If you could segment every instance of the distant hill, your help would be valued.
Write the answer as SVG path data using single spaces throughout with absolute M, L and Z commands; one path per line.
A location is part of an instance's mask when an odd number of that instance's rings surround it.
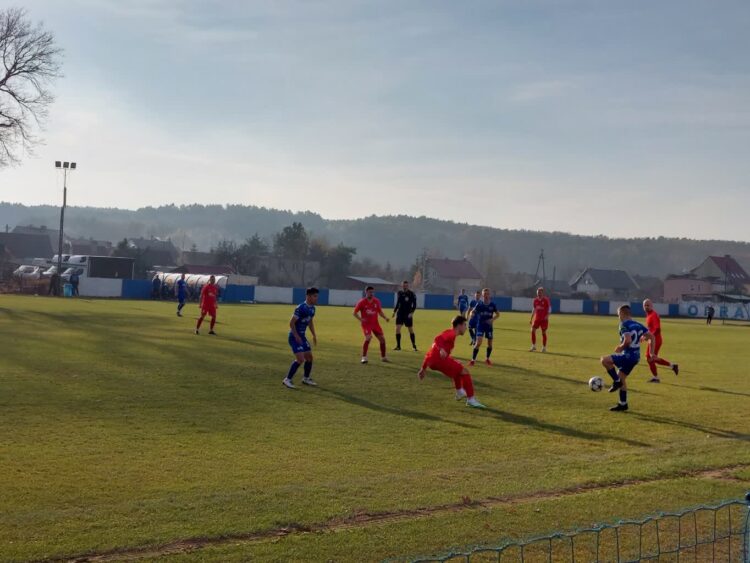
M 357 248 L 357 259 L 367 258 L 396 267 L 408 267 L 425 249 L 437 256 L 455 257 L 470 256 L 476 261 L 486 262 L 489 256 L 501 258 L 505 270 L 534 273 L 540 249 L 545 250 L 548 278 L 556 265 L 558 279 L 567 279 L 582 267 L 623 268 L 634 274 L 662 277 L 669 273 L 677 273 L 696 266 L 708 255 L 732 254 L 744 264 L 750 264 L 750 243 L 731 241 L 679 239 L 671 238 L 625 239 L 572 235 L 567 233 L 524 231 L 482 227 L 422 217 L 395 216 L 371 217 L 353 220 L 327 220 L 314 213 L 298 213 L 252 206 L 228 205 L 199 205 L 171 206 L 149 207 L 135 210 L 83 207 L 69 207 L 66 214 L 66 230 L 70 235 L 115 241 L 128 237 L 171 237 L 177 247 L 187 249 L 193 244 L 206 251 L 223 239 L 242 240 L 256 233 L 268 238 L 294 221 L 299 221 L 315 236 L 323 236 L 333 243 L 341 242 Z M 52 228 L 59 223 L 59 209 L 51 206 L 30 206 L 0 203 L 0 228 L 22 224 L 45 225 Z

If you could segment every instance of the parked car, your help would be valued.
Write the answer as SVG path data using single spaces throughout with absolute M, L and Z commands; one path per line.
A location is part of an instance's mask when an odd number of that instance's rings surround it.
M 47 269 L 43 270 L 41 274 L 41 277 L 47 279 L 51 278 L 57 271 L 57 267 L 56 266 L 52 266 Z
M 67 264 L 67 263 L 71 257 L 71 255 L 67 254 L 63 254 L 62 257 L 62 262 L 63 264 Z M 58 255 L 57 254 L 53 256 L 53 258 L 48 262 L 52 265 L 56 265 L 58 262 Z
M 65 270 L 61 276 L 62 280 L 66 283 L 68 283 L 73 272 L 77 272 L 80 277 L 85 277 L 85 268 L 80 268 L 70 267 Z
M 13 272 L 13 276 L 19 279 L 26 280 L 40 280 L 42 273 L 42 268 L 37 266 L 23 265 L 18 268 Z

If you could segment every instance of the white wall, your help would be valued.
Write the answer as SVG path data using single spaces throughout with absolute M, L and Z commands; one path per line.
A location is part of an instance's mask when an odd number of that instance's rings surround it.
M 533 298 L 516 297 L 512 297 L 512 311 L 518 311 L 531 312 L 533 305 Z
M 667 316 L 669 313 L 669 304 L 661 303 L 654 303 L 653 306 L 657 313 L 661 316 Z
M 329 305 L 344 306 L 349 306 L 353 307 L 362 297 L 362 292 L 358 290 L 337 290 L 333 289 L 329 291 Z
M 581 314 L 583 311 L 583 300 L 561 299 L 560 302 L 560 312 L 562 313 Z
M 255 286 L 255 301 L 261 303 L 276 303 L 291 304 L 293 300 L 293 288 L 266 286 Z
M 81 296 L 92 297 L 122 297 L 122 279 L 98 278 L 81 277 L 79 284 L 79 292 Z

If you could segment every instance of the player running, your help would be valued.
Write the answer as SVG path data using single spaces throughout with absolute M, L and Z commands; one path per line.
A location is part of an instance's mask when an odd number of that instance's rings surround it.
M 648 341 L 650 357 L 657 359 L 654 349 L 655 339 L 646 327 L 632 319 L 631 309 L 629 305 L 624 305 L 618 308 L 620 343 L 615 349 L 615 354 L 601 357 L 601 363 L 613 380 L 613 384 L 609 392 L 619 391 L 619 403 L 609 410 L 614 411 L 628 411 L 627 392 L 627 377 L 639 362 L 640 358 L 640 344 L 642 340 Z
M 392 316 L 396 316 L 396 338 L 397 344 L 394 350 L 401 351 L 401 332 L 402 326 L 406 326 L 409 332 L 413 350 L 417 352 L 417 349 L 413 327 L 413 315 L 417 307 L 417 298 L 415 293 L 409 289 L 409 281 L 403 281 L 402 285 L 402 289 L 398 291 L 396 303 Z
M 669 367 L 677 376 L 679 373 L 679 368 L 678 364 L 674 364 L 658 356 L 663 343 L 660 322 L 660 317 L 654 308 L 651 299 L 645 299 L 643 302 L 643 307 L 646 314 L 646 325 L 649 331 L 653 336 L 655 341 L 654 346 L 654 352 L 657 357 L 652 357 L 650 348 L 647 349 L 647 360 L 649 368 L 652 374 L 652 378 L 648 381 L 656 384 L 660 382 L 657 369 L 657 365 Z
M 290 329 L 288 340 L 295 358 L 290 367 L 287 376 L 282 380 L 283 385 L 290 389 L 297 389 L 292 380 L 300 365 L 304 365 L 303 385 L 317 386 L 317 384 L 311 377 L 313 362 L 312 348 L 306 336 L 308 326 L 313 339 L 313 344 L 317 346 L 317 338 L 313 319 L 320 290 L 312 286 L 306 290 L 306 297 L 304 302 L 297 306 L 289 322 Z
M 546 352 L 547 340 L 547 333 L 549 322 L 549 316 L 551 313 L 551 301 L 545 294 L 545 290 L 540 287 L 536 291 L 537 296 L 533 302 L 533 307 L 530 320 L 531 330 L 531 344 L 530 352 L 534 352 L 537 350 L 536 345 L 537 337 L 536 333 L 537 329 L 541 329 L 542 335 L 542 347 L 541 352 Z
M 358 302 L 354 309 L 353 316 L 360 322 L 365 338 L 363 345 L 363 353 L 361 361 L 362 364 L 368 364 L 368 359 L 367 354 L 370 342 L 374 334 L 380 344 L 381 359 L 384 363 L 389 361 L 386 355 L 386 344 L 382 328 L 380 326 L 378 317 L 382 317 L 387 322 L 391 321 L 383 312 L 380 300 L 374 296 L 374 289 L 371 285 L 365 288 L 365 297 Z
M 477 316 L 477 328 L 473 354 L 469 366 L 474 366 L 478 354 L 482 344 L 483 338 L 487 338 L 486 357 L 485 363 L 489 366 L 492 365 L 490 358 L 492 352 L 493 334 L 493 323 L 500 316 L 496 304 L 490 299 L 490 291 L 487 287 L 482 290 L 481 298 L 472 309 L 470 314 L 472 318 Z
M 206 315 L 211 316 L 209 335 L 216 335 L 214 329 L 216 321 L 217 311 L 217 305 L 219 292 L 219 288 L 215 281 L 215 276 L 211 275 L 208 283 L 202 288 L 200 296 L 200 304 L 201 314 L 197 322 L 195 332 L 196 336 L 200 334 L 200 328 Z
M 466 293 L 465 289 L 462 289 L 456 300 L 456 305 L 460 315 L 466 317 L 467 317 L 469 310 L 469 297 Z
M 475 408 L 486 408 L 475 398 L 472 379 L 468 370 L 460 363 L 450 356 L 455 344 L 456 337 L 464 334 L 467 330 L 467 319 L 459 314 L 452 321 L 452 328 L 444 331 L 436 337 L 430 349 L 426 355 L 418 374 L 420 380 L 424 379 L 428 368 L 442 373 L 453 380 L 456 391 L 456 400 L 466 399 L 466 405 Z
M 473 299 L 469 303 L 469 317 L 468 328 L 471 340 L 469 344 L 473 347 L 476 342 L 476 331 L 478 324 L 478 317 L 470 314 L 481 299 L 481 291 L 476 291 Z
M 187 295 L 187 284 L 184 272 L 180 278 L 175 285 L 175 292 L 178 300 L 177 313 L 178 318 L 183 316 L 181 312 L 184 307 L 186 303 Z

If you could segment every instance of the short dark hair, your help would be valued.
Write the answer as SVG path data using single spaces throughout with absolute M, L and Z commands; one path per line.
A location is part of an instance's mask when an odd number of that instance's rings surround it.
M 626 305 L 623 305 L 618 308 L 618 312 L 621 311 L 628 313 L 626 314 L 631 314 L 631 306 L 628 304 L 624 304 Z
M 373 286 L 369 285 L 365 288 L 365 291 L 373 290 L 373 292 L 375 288 Z
M 319 289 L 315 287 L 308 287 L 306 291 L 306 295 L 315 295 L 319 294 Z
M 458 326 L 467 322 L 467 320 L 464 316 L 460 315 L 458 315 L 453 318 L 452 322 L 452 326 L 455 328 Z
M 403 280 L 402 284 L 403 283 L 408 283 L 406 284 L 410 283 L 408 280 Z

